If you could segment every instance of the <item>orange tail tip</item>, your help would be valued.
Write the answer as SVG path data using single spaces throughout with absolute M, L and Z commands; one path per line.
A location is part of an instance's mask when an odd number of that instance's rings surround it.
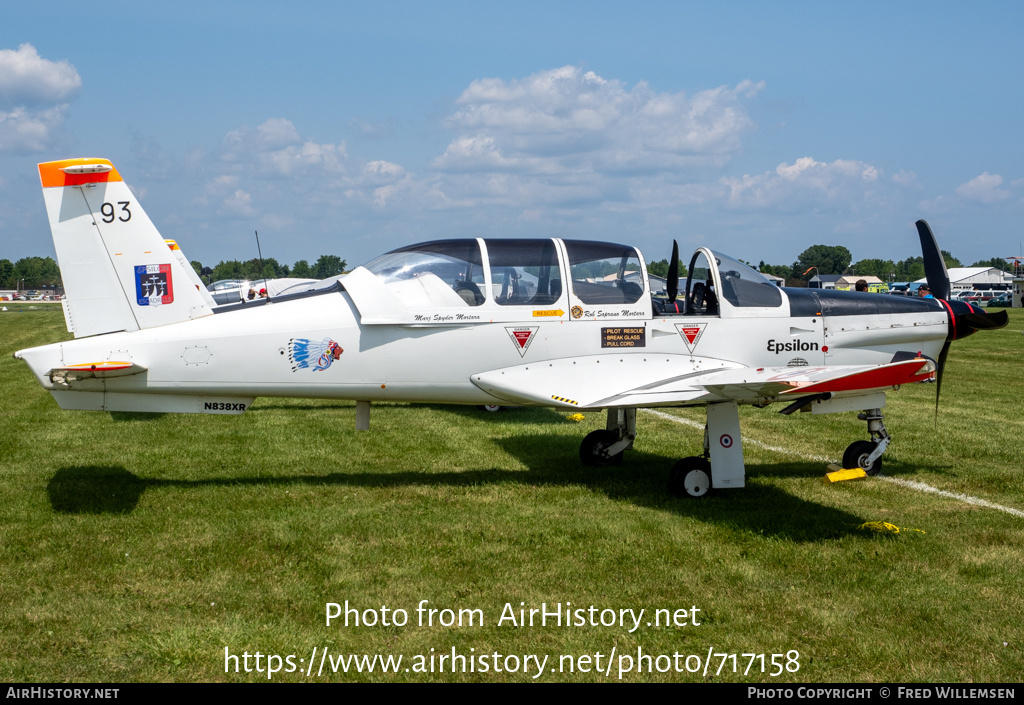
M 38 165 L 43 188 L 83 185 L 89 183 L 103 183 L 119 181 L 124 181 L 119 173 L 109 160 L 92 158 L 79 158 L 43 163 Z

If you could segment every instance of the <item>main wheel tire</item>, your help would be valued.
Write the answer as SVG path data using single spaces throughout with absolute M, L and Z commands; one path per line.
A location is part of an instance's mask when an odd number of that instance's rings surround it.
M 682 497 L 699 498 L 707 495 L 711 489 L 711 474 L 710 463 L 703 457 L 691 456 L 677 462 L 670 471 L 668 481 L 668 492 L 675 497 Z
M 862 468 L 866 474 L 872 476 L 877 475 L 881 471 L 882 463 L 881 457 L 877 458 L 874 462 L 869 465 L 866 464 L 867 458 L 875 449 L 877 445 L 874 441 L 859 440 L 852 443 L 845 451 L 843 457 L 843 469 Z
M 601 467 L 621 463 L 623 459 L 622 452 L 612 456 L 604 456 L 603 451 L 620 439 L 615 432 L 607 430 L 597 430 L 588 434 L 580 444 L 580 459 L 584 466 L 591 467 Z

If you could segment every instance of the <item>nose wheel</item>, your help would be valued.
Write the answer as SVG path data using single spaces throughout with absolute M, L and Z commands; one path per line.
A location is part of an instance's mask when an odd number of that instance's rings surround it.
M 842 467 L 848 469 L 859 468 L 863 469 L 866 474 L 872 476 L 876 475 L 881 471 L 882 461 L 881 457 L 870 460 L 872 453 L 877 449 L 877 444 L 872 441 L 861 440 L 853 442 L 844 453 Z
M 884 426 L 881 410 L 876 408 L 865 411 L 858 415 L 858 419 L 867 421 L 871 440 L 861 440 L 853 442 L 845 451 L 843 457 L 843 467 L 847 469 L 860 468 L 868 475 L 874 476 L 880 473 L 882 465 L 881 457 L 891 439 Z

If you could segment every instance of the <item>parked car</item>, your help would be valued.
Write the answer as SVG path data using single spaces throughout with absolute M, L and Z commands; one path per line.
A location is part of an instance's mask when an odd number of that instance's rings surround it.
M 1012 305 L 1011 292 L 1004 292 L 988 300 L 984 305 L 988 307 L 1011 307 Z

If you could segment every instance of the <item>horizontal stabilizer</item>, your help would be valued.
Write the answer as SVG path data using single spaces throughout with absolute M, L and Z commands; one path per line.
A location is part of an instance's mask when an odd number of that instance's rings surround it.
M 145 372 L 147 368 L 128 361 L 106 361 L 100 362 L 75 364 L 51 369 L 48 373 L 51 382 L 58 385 L 65 385 L 71 382 L 91 378 L 107 378 L 128 376 Z

